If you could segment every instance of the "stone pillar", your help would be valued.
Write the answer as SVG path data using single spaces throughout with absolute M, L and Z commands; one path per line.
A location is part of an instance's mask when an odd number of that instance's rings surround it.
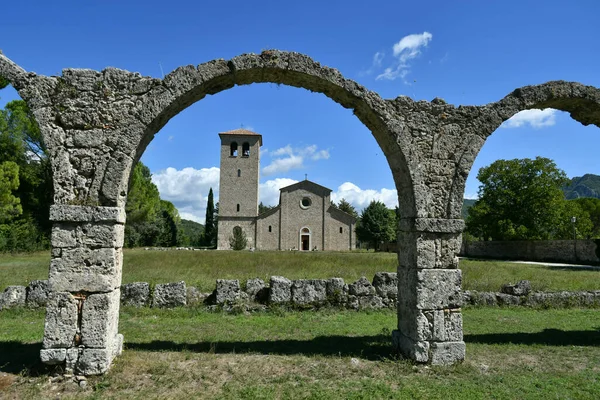
M 463 220 L 418 218 L 405 218 L 400 221 L 398 281 L 398 329 L 393 332 L 394 347 L 406 357 L 418 362 L 442 365 L 449 365 L 463 360 L 465 355 L 465 345 L 463 339 L 461 304 L 461 272 L 458 268 L 458 259 L 457 254 L 460 249 L 461 235 L 464 225 Z
M 41 355 L 42 362 L 49 364 L 65 364 L 65 368 L 84 375 L 102 374 L 107 371 L 113 359 L 122 349 L 123 337 L 118 332 L 118 325 L 125 215 L 124 209 L 116 207 L 53 205 L 50 211 L 50 219 L 54 222 L 51 236 L 52 254 L 49 275 L 50 294 L 48 299 L 43 344 Z

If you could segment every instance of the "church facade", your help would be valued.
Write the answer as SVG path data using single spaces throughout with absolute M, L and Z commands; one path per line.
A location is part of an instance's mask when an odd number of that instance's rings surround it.
M 221 140 L 219 206 L 217 249 L 230 249 L 230 242 L 234 229 L 242 229 L 248 240 L 247 248 L 254 248 L 258 250 L 298 250 L 302 251 L 327 250 L 341 251 L 354 249 L 356 240 L 354 230 L 357 219 L 333 206 L 330 198 L 331 190 L 308 180 L 302 181 L 280 189 L 280 198 L 277 206 L 259 215 L 258 211 L 259 197 L 260 149 L 262 145 L 262 135 L 245 129 L 238 129 L 218 134 Z

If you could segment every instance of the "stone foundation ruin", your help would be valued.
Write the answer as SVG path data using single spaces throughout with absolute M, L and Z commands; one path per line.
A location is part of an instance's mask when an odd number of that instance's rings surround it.
M 51 208 L 52 232 L 52 256 L 49 275 L 50 292 L 41 357 L 45 363 L 63 363 L 85 375 L 104 373 L 120 350 L 123 338 L 117 333 L 122 263 L 123 233 L 128 182 L 132 168 L 156 133 L 173 117 L 193 103 L 237 85 L 267 82 L 293 86 L 324 94 L 345 108 L 349 108 L 372 133 L 387 158 L 398 192 L 401 213 L 398 262 L 398 325 L 393 337 L 399 351 L 415 361 L 445 364 L 461 361 L 466 353 L 462 339 L 461 278 L 457 257 L 464 225 L 461 214 L 465 182 L 476 156 L 488 137 L 503 122 L 522 110 L 549 107 L 565 111 L 582 124 L 600 126 L 600 89 L 577 83 L 558 81 L 516 89 L 500 101 L 481 106 L 453 106 L 438 98 L 431 101 L 416 101 L 403 96 L 388 100 L 299 53 L 270 50 L 257 54 L 245 54 L 228 60 L 218 59 L 203 64 L 180 67 L 160 80 L 114 68 L 97 71 L 85 69 L 65 69 L 60 77 L 45 76 L 26 71 L 0 54 L 0 75 L 9 81 L 32 111 L 40 128 L 51 159 L 54 189 L 54 204 Z

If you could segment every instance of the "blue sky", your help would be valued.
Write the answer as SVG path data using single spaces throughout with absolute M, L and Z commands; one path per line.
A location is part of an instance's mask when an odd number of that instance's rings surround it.
M 518 87 L 559 79 L 572 80 L 600 88 L 600 3 L 592 1 L 419 2 L 380 1 L 218 2 L 91 1 L 19 2 L 10 2 L 2 7 L 3 20 L 0 29 L 0 50 L 25 69 L 48 75 L 60 75 L 62 68 L 75 67 L 101 69 L 110 65 L 158 78 L 180 66 L 274 48 L 305 53 L 387 98 L 406 95 L 418 100 L 440 97 L 453 104 L 483 104 L 496 101 Z M 183 217 L 203 221 L 208 187 L 218 190 L 219 144 L 218 132 L 244 127 L 263 134 L 261 200 L 271 205 L 277 201 L 278 188 L 305 177 L 332 189 L 334 199 L 345 197 L 360 210 L 373 198 L 392 206 L 397 202 L 394 184 L 385 159 L 370 133 L 350 112 L 324 96 L 296 88 L 267 84 L 256 84 L 232 89 L 203 99 L 172 119 L 157 135 L 141 159 L 150 168 L 163 198 L 173 201 Z M 474 197 L 477 192 L 476 170 L 498 159 L 544 156 L 554 159 L 569 177 L 600 172 L 597 156 L 600 138 L 596 127 L 584 127 L 562 112 L 547 110 L 520 114 L 493 133 L 478 157 L 467 182 L 466 197 Z M 10 88 L 0 92 L 0 106 L 17 96 Z

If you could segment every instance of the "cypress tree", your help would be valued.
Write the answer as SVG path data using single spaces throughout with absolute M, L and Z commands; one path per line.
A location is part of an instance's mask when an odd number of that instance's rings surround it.
M 212 246 L 216 242 L 215 231 L 214 210 L 215 212 L 214 204 L 213 193 L 212 186 L 209 191 L 206 212 L 205 224 L 204 233 L 204 244 L 207 246 Z

